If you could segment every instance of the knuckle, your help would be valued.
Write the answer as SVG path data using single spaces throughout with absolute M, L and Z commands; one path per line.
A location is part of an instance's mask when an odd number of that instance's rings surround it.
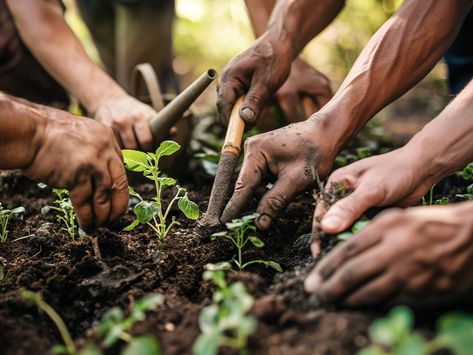
M 278 211 L 282 209 L 286 206 L 287 202 L 287 200 L 284 196 L 280 195 L 272 195 L 267 197 L 265 205 L 272 211 L 274 212 Z

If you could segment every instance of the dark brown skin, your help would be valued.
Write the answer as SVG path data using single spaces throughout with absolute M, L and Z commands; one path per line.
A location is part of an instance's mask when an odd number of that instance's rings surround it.
M 404 3 L 392 18 L 383 25 L 368 43 L 334 97 L 321 110 L 310 117 L 311 125 L 304 122 L 293 124 L 291 129 L 284 129 L 273 131 L 274 139 L 266 134 L 255 136 L 245 152 L 246 157 L 261 156 L 265 159 L 245 159 L 235 193 L 229 203 L 239 207 L 234 212 L 238 214 L 253 194 L 240 192 L 254 190 L 254 181 L 248 190 L 245 186 L 249 184 L 248 171 L 271 171 L 277 175 L 276 186 L 280 187 L 277 191 L 269 192 L 275 200 L 286 201 L 312 184 L 304 177 L 303 163 L 314 149 L 320 153 L 319 167 L 316 163 L 312 167 L 317 170 L 321 178 L 326 176 L 336 155 L 378 111 L 411 88 L 431 70 L 454 39 L 465 16 L 471 7 L 471 1 L 459 1 L 411 0 Z M 259 63 L 250 56 L 259 48 L 270 54 L 263 60 L 266 77 L 256 70 L 252 72 L 250 92 L 260 92 L 261 88 L 271 87 L 281 71 L 288 67 L 287 52 L 281 52 L 281 47 L 300 49 L 305 39 L 310 38 L 304 30 L 309 17 L 313 16 L 313 2 L 306 0 L 283 2 L 289 7 L 297 7 L 299 11 L 282 11 L 280 17 L 274 16 L 273 25 L 250 49 L 236 59 L 243 69 Z M 222 81 L 221 87 L 244 82 L 239 75 L 229 73 Z M 259 211 L 266 213 L 267 198 L 265 194 L 260 203 Z M 272 217 L 281 210 L 286 204 L 273 204 Z M 298 132 L 310 144 L 300 147 Z M 259 227 L 267 228 L 271 223 L 272 216 L 263 223 L 259 223 Z M 221 90 L 220 102 L 222 107 L 222 99 L 229 91 Z M 279 173 L 288 170 L 291 165 L 291 175 Z M 286 140 L 287 144 L 282 150 L 281 139 Z M 297 186 L 291 181 L 299 175 Z M 231 93 L 227 102 L 234 100 Z M 302 24 L 299 29 L 294 23 Z M 278 166 L 277 170 L 269 165 Z M 275 37 L 280 40 L 273 43 Z
M 4 95 L 0 95 L 0 169 L 22 169 L 28 177 L 36 181 L 45 183 L 52 187 L 69 189 L 71 201 L 75 209 L 79 224 L 83 230 L 87 232 L 116 219 L 125 212 L 128 205 L 128 184 L 120 150 L 111 129 L 94 120 L 72 115 L 66 112 L 39 105 L 33 104 Z
M 112 128 L 122 147 L 132 149 L 140 148 L 148 151 L 152 149 L 153 139 L 148 124 L 148 119 L 154 115 L 155 111 L 150 107 L 129 96 L 125 91 L 94 62 L 89 57 L 82 46 L 65 21 L 58 0 L 25 0 L 21 1 L 5 0 L 14 18 L 18 30 L 25 44 L 42 65 L 63 87 L 74 95 L 96 119 Z

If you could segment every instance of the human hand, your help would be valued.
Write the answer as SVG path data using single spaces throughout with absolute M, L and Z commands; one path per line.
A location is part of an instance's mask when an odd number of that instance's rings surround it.
M 420 200 L 428 191 L 435 182 L 423 173 L 425 169 L 419 164 L 425 165 L 424 160 L 416 157 L 415 153 L 404 147 L 388 153 L 366 158 L 334 171 L 330 176 L 327 182 L 327 188 L 337 184 L 342 183 L 353 192 L 337 202 L 323 215 L 324 211 L 322 206 L 318 205 L 313 218 L 321 221 L 321 229 L 328 234 L 336 234 L 345 230 L 357 220 L 368 208 L 393 205 L 402 206 L 410 206 Z
M 153 149 L 153 137 L 149 125 L 149 119 L 153 117 L 156 113 L 151 107 L 126 94 L 111 96 L 103 99 L 95 112 L 94 117 L 96 119 L 112 129 L 122 148 L 150 151 Z
M 257 119 L 265 105 L 274 93 L 284 82 L 290 73 L 292 60 L 281 46 L 277 40 L 272 39 L 270 35 L 265 34 L 258 39 L 252 46 L 228 63 L 221 76 L 218 85 L 218 92 L 217 105 L 221 119 L 226 122 L 228 121 L 233 107 L 238 97 L 244 94 L 246 95 L 240 110 L 240 117 L 248 123 L 254 123 Z
M 336 302 L 349 307 L 369 306 L 381 303 L 402 303 L 417 307 L 425 307 L 446 305 L 471 297 L 473 286 L 473 275 L 470 271 L 473 266 L 473 221 L 471 217 L 473 210 L 473 202 L 442 206 L 415 207 L 407 210 L 390 210 L 381 214 L 360 232 L 338 246 L 319 263 L 305 281 L 305 291 L 313 293 L 324 303 Z
M 222 215 L 222 223 L 237 217 L 260 185 L 265 185 L 271 176 L 278 178 L 272 188 L 264 195 L 259 203 L 257 211 L 260 215 L 255 222 L 259 229 L 267 229 L 278 214 L 290 201 L 295 196 L 311 185 L 316 181 L 317 172 L 320 176 L 325 176 L 329 171 L 336 152 L 331 145 L 333 143 L 319 126 L 319 122 L 314 118 L 301 122 L 249 138 L 245 143 L 244 154 L 244 161 L 233 194 Z
M 302 97 L 309 97 L 317 110 L 324 106 L 332 98 L 332 92 L 330 87 L 330 83 L 327 77 L 300 58 L 298 58 L 292 62 L 290 75 L 281 87 L 276 93 L 279 104 L 285 115 L 289 123 L 297 122 L 307 118 L 307 112 L 305 112 L 302 102 Z
M 128 185 L 121 153 L 112 131 L 101 123 L 91 119 L 75 116 L 63 111 L 47 108 L 41 108 L 41 116 L 42 127 L 36 130 L 38 138 L 31 140 L 38 143 L 32 160 L 24 170 L 28 177 L 34 180 L 44 182 L 53 187 L 64 188 L 70 190 L 70 196 L 80 227 L 87 232 L 116 219 L 125 212 L 128 205 Z

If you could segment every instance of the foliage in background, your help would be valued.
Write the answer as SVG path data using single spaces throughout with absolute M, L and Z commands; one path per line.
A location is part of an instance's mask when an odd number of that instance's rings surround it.
M 156 195 L 151 202 L 143 200 L 141 196 L 130 187 L 129 190 L 130 194 L 138 198 L 140 201 L 134 208 L 134 213 L 136 218 L 131 224 L 123 229 L 127 231 L 133 230 L 137 226 L 141 224 L 145 224 L 151 227 L 154 231 L 159 239 L 163 241 L 173 226 L 179 224 L 173 215 L 168 226 L 167 219 L 173 205 L 177 202 L 178 207 L 188 219 L 197 220 L 199 216 L 199 210 L 197 205 L 189 199 L 186 189 L 176 185 L 176 180 L 169 177 L 162 177 L 159 168 L 159 162 L 162 157 L 171 155 L 178 151 L 180 147 L 178 143 L 171 141 L 165 141 L 160 144 L 155 153 L 146 153 L 134 150 L 122 150 L 123 155 L 126 168 L 131 171 L 143 173 L 144 176 L 154 182 Z M 163 189 L 172 187 L 176 186 L 177 192 L 166 208 L 162 205 L 162 195 Z
M 369 335 L 373 344 L 359 351 L 357 355 L 424 355 L 433 354 L 442 349 L 448 349 L 453 355 L 470 355 L 473 348 L 473 316 L 462 313 L 448 313 L 441 316 L 437 322 L 437 334 L 433 339 L 427 340 L 418 332 L 414 330 L 414 316 L 412 311 L 408 307 L 399 306 L 391 310 L 385 318 L 375 320 L 369 328 Z
M 245 216 L 240 219 L 235 219 L 230 223 L 225 223 L 228 230 L 212 234 L 211 239 L 214 240 L 220 238 L 228 241 L 234 245 L 237 249 L 237 254 L 231 260 L 238 268 L 241 271 L 251 264 L 262 264 L 268 267 L 272 267 L 278 271 L 283 272 L 279 264 L 273 261 L 267 261 L 259 259 L 244 262 L 242 256 L 244 250 L 248 243 L 249 242 L 257 248 L 261 248 L 264 247 L 264 242 L 255 235 L 247 235 L 257 231 L 253 221 L 259 215 L 255 213 Z
M 4 209 L 1 203 L 0 204 L 0 242 L 3 243 L 7 241 L 9 232 L 8 229 L 8 225 L 11 217 L 16 215 L 17 216 L 21 215 L 25 213 L 25 208 L 21 206 L 22 207 L 17 207 L 13 209 Z
M 52 189 L 57 198 L 53 202 L 54 206 L 44 206 L 41 210 L 42 214 L 47 214 L 52 210 L 56 211 L 56 218 L 57 222 L 61 225 L 60 231 L 66 232 L 70 238 L 70 239 L 75 240 L 76 236 L 83 233 L 78 226 L 76 222 L 76 217 L 75 212 L 70 199 L 68 191 L 64 189 Z
M 121 350 L 120 355 L 159 355 L 161 354 L 158 342 L 152 337 L 146 335 L 137 337 L 132 336 L 130 332 L 136 322 L 143 321 L 146 317 L 146 312 L 154 309 L 164 301 L 164 296 L 157 294 L 150 294 L 139 300 L 134 303 L 129 316 L 125 317 L 120 308 L 115 307 L 106 312 L 99 324 L 99 336 L 102 341 L 102 346 L 107 349 L 121 340 L 128 344 Z M 65 345 L 55 345 L 51 353 L 65 355 L 103 355 L 102 350 L 93 343 L 89 341 L 82 349 L 78 350 L 73 341 L 69 331 L 63 320 L 55 310 L 47 303 L 42 298 L 41 294 L 24 290 L 21 293 L 22 298 L 28 303 L 35 306 L 41 311 L 45 313 L 54 323 L 62 337 Z
M 233 348 L 239 350 L 241 354 L 247 353 L 246 349 L 248 337 L 255 331 L 257 323 L 255 318 L 247 314 L 253 304 L 253 297 L 247 292 L 245 287 L 242 282 L 236 282 L 228 285 L 225 279 L 224 269 L 228 269 L 232 266 L 227 263 L 206 266 L 207 270 L 203 275 L 203 280 L 212 281 L 217 288 L 212 297 L 212 304 L 202 309 L 199 315 L 198 320 L 199 326 L 202 332 L 198 337 L 193 347 L 193 351 L 195 355 L 217 355 L 219 347 L 224 346 Z

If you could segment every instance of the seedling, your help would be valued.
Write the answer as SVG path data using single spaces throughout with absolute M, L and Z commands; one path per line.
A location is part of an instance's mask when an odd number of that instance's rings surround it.
M 212 234 L 211 240 L 215 240 L 217 238 L 225 239 L 237 247 L 237 255 L 235 255 L 231 261 L 237 266 L 240 271 L 244 270 L 249 265 L 258 263 L 275 269 L 280 272 L 282 272 L 281 266 L 277 263 L 273 261 L 267 261 L 259 259 L 244 262 L 242 255 L 245 248 L 249 242 L 257 248 L 261 248 L 265 245 L 261 239 L 254 235 L 246 235 L 256 231 L 256 228 L 253 222 L 256 217 L 258 217 L 258 214 L 250 214 L 239 219 L 235 219 L 230 223 L 226 223 L 227 231 L 224 231 Z
M 455 196 L 464 200 L 473 200 L 473 184 L 472 184 L 467 187 L 467 192 L 464 194 L 458 194 Z
M 178 143 L 171 141 L 164 141 L 160 145 L 155 153 L 148 153 L 132 150 L 123 150 L 124 161 L 128 170 L 136 172 L 142 172 L 144 176 L 153 181 L 155 185 L 156 195 L 152 201 L 146 201 L 129 186 L 129 193 L 137 198 L 141 201 L 134 207 L 134 213 L 136 218 L 131 224 L 124 228 L 125 231 L 129 231 L 142 224 L 145 224 L 151 227 L 162 242 L 165 239 L 172 227 L 180 223 L 173 217 L 168 225 L 167 219 L 173 205 L 177 202 L 178 207 L 186 217 L 192 220 L 197 220 L 199 216 L 199 210 L 197 204 L 191 201 L 188 197 L 186 189 L 176 185 L 176 180 L 169 177 L 162 177 L 159 168 L 159 162 L 162 157 L 174 154 L 181 147 Z M 161 200 L 163 188 L 176 186 L 177 191 L 173 198 L 165 209 Z
M 338 240 L 345 241 L 349 239 L 355 234 L 361 231 L 370 221 L 359 221 L 355 222 L 351 229 L 345 232 L 338 234 L 337 237 Z
M 66 232 L 70 238 L 74 241 L 77 235 L 82 235 L 83 233 L 78 226 L 76 222 L 76 217 L 75 212 L 70 199 L 68 191 L 64 189 L 53 189 L 54 194 L 56 195 L 56 199 L 53 202 L 54 206 L 44 206 L 41 210 L 42 214 L 47 214 L 51 210 L 56 211 L 56 218 L 57 222 L 61 225 L 60 231 Z
M 135 337 L 130 334 L 131 329 L 136 322 L 144 320 L 146 317 L 145 312 L 153 309 L 164 302 L 164 296 L 157 294 L 151 294 L 136 302 L 133 306 L 130 315 L 125 318 L 120 308 L 115 307 L 106 312 L 99 325 L 99 335 L 101 338 L 103 347 L 107 348 L 115 344 L 119 340 L 124 340 L 128 345 L 121 351 L 121 355 L 150 354 L 157 355 L 161 354 L 159 345 L 155 339 L 149 336 L 143 336 Z M 23 290 L 20 295 L 29 303 L 37 306 L 39 310 L 45 312 L 54 323 L 58 329 L 65 344 L 53 346 L 52 353 L 56 354 L 75 355 L 101 355 L 104 353 L 94 343 L 88 342 L 82 349 L 78 351 L 73 341 L 69 331 L 63 320 L 55 310 L 43 300 L 41 294 Z
M 26 212 L 24 207 L 18 207 L 11 210 L 9 209 L 4 209 L 1 203 L 0 204 L 0 225 L 1 231 L 0 238 L 0 242 L 3 243 L 7 241 L 9 232 L 8 229 L 8 225 L 11 217 L 16 215 L 17 216 L 21 215 Z
M 473 162 L 467 165 L 460 171 L 456 173 L 456 175 L 462 177 L 465 181 L 469 181 L 473 179 Z
M 449 353 L 456 354 L 470 354 L 473 346 L 473 316 L 461 313 L 449 313 L 441 316 L 437 323 L 437 334 L 433 339 L 427 340 L 418 332 L 413 329 L 414 319 L 412 311 L 406 307 L 401 306 L 392 309 L 388 314 L 386 318 L 375 320 L 369 329 L 369 335 L 371 340 L 374 344 L 367 347 L 358 352 L 358 355 L 387 355 L 406 354 L 425 355 L 437 353 L 441 350 L 450 350 Z
M 428 197 L 428 201 L 425 197 L 422 197 L 422 205 L 425 206 L 430 205 L 428 206 L 435 205 L 446 205 L 450 203 L 450 199 L 447 197 L 442 197 L 439 199 L 434 200 L 434 191 L 436 184 L 434 184 L 429 191 Z
M 216 355 L 220 346 L 225 346 L 240 350 L 240 354 L 247 354 L 246 346 L 249 335 L 255 331 L 257 323 L 255 318 L 246 314 L 253 305 L 253 298 L 246 290 L 242 282 L 238 282 L 228 285 L 225 279 L 224 269 L 230 268 L 230 263 L 222 263 L 216 267 L 213 265 L 209 265 L 203 275 L 203 279 L 212 281 L 217 288 L 212 297 L 212 304 L 202 309 L 199 315 L 198 320 L 199 326 L 202 332 L 197 339 L 193 347 L 193 351 L 195 355 Z

